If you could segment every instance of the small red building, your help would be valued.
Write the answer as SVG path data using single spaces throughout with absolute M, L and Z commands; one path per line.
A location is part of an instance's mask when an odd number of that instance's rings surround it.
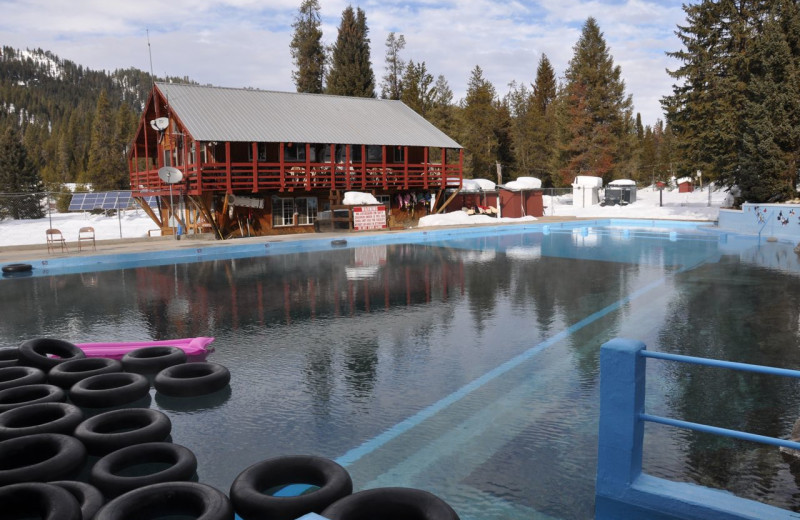
M 688 193 L 693 192 L 693 179 L 689 177 L 684 177 L 676 180 L 677 185 L 679 193 Z
M 501 189 L 499 193 L 502 217 L 511 218 L 519 218 L 528 216 L 539 217 L 543 216 L 544 212 L 543 197 L 543 190 L 539 189 L 527 189 L 513 190 Z
M 396 204 L 397 195 L 411 194 L 415 200 L 434 200 L 434 206 L 443 202 L 446 187 L 460 186 L 463 175 L 463 150 L 461 146 L 400 101 L 157 83 L 149 97 L 128 157 L 133 196 L 160 195 L 161 209 L 153 212 L 146 204 L 140 204 L 164 233 L 172 233 L 177 225 L 189 232 L 212 231 L 220 237 L 301 232 L 313 232 L 317 214 L 341 203 L 346 191 L 369 192 L 390 209 L 391 217 L 401 220 L 409 210 Z M 170 186 L 159 177 L 159 170 L 165 166 L 179 169 L 182 179 L 172 187 L 175 220 L 170 221 Z

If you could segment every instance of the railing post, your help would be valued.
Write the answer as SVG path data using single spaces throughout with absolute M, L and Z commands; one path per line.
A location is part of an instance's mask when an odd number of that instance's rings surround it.
M 617 498 L 623 496 L 632 483 L 641 473 L 644 424 L 639 415 L 644 412 L 645 382 L 645 359 L 638 353 L 647 347 L 640 341 L 621 339 L 614 339 L 602 345 L 600 356 L 600 392 L 601 396 L 598 447 L 598 464 L 596 482 L 596 495 Z

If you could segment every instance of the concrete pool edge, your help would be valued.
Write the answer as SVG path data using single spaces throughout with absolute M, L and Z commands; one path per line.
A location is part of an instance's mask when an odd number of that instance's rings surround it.
M 0 263 L 29 263 L 34 269 L 26 276 L 45 276 L 117 269 L 129 267 L 152 266 L 220 259 L 255 257 L 302 252 L 321 251 L 344 247 L 331 242 L 342 240 L 347 242 L 345 247 L 405 243 L 409 242 L 420 243 L 458 236 L 493 235 L 537 231 L 547 226 L 551 228 L 570 229 L 598 226 L 646 226 L 669 229 L 694 229 L 709 228 L 714 224 L 707 221 L 665 220 L 651 219 L 586 219 L 582 220 L 541 220 L 510 224 L 495 224 L 466 227 L 457 226 L 414 229 L 376 233 L 350 234 L 333 233 L 306 235 L 282 235 L 278 237 L 261 237 L 222 242 L 189 239 L 181 241 L 173 240 L 153 242 L 143 241 L 134 241 L 123 246 L 111 247 L 108 253 L 102 254 L 51 257 L 28 259 L 20 254 L 37 254 L 29 250 L 3 259 Z M 16 278 L 4 276 L 0 279 L 11 279 Z M 0 255 L 1 259 L 11 255 Z

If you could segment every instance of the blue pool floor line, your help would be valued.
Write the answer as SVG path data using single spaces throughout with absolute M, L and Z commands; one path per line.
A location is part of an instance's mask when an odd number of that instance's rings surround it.
M 619 309 L 624 305 L 637 299 L 665 283 L 668 277 L 665 276 L 635 291 L 629 295 L 581 320 L 551 337 L 500 365 L 448 395 L 395 425 L 382 433 L 335 459 L 338 464 L 346 467 L 356 462 L 363 457 L 375 451 L 463 398 L 469 394 L 530 359 L 541 352 L 597 320 Z M 691 270 L 705 262 L 701 261 L 694 265 L 682 267 L 670 276 Z

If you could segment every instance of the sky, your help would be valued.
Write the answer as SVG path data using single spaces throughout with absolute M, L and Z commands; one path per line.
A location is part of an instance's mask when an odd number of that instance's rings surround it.
M 362 8 L 367 16 L 373 67 L 378 84 L 385 71 L 385 39 L 390 32 L 403 35 L 407 44 L 400 57 L 424 63 L 434 76 L 445 75 L 457 101 L 464 98 L 470 74 L 477 64 L 501 97 L 509 91 L 508 83 L 533 84 L 541 55 L 546 54 L 560 78 L 564 73 L 587 17 L 596 18 L 616 65 L 620 66 L 627 91 L 646 126 L 664 117 L 658 100 L 669 93 L 674 80 L 665 72 L 678 64 L 664 53 L 681 49 L 674 30 L 686 20 L 679 0 L 430 0 L 400 1 L 352 0 L 320 0 L 324 44 L 334 43 L 343 9 L 349 4 Z M 293 31 L 291 26 L 302 0 L 136 0 L 0 0 L 0 44 L 23 50 L 40 48 L 94 70 L 110 70 L 132 67 L 150 71 L 150 54 L 154 74 L 191 78 L 199 83 L 227 87 L 246 87 L 294 92 L 291 76 L 293 68 L 289 46 Z

